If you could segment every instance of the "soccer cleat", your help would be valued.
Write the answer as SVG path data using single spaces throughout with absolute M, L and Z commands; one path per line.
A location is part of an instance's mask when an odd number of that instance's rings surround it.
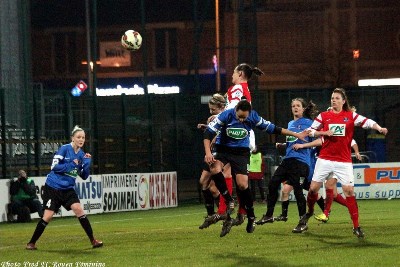
M 282 215 L 278 215 L 280 216 L 274 218 L 274 221 L 282 221 L 286 222 L 288 219 L 288 217 L 281 214 Z
M 94 239 L 91 243 L 92 243 L 92 247 L 94 248 L 98 248 L 103 246 L 103 242 L 99 240 Z
M 29 250 L 37 250 L 37 248 L 35 244 L 36 243 L 29 243 L 26 245 L 26 249 Z
M 302 233 L 307 230 L 308 230 L 308 225 L 305 223 L 299 222 L 299 223 L 292 231 L 292 233 Z
M 362 237 L 363 239 L 365 235 L 361 228 L 362 227 L 356 227 L 358 228 L 353 228 L 353 234 L 357 236 L 357 237 L 361 239 Z
M 253 233 L 255 229 L 256 224 L 255 221 L 255 217 L 250 217 L 249 216 L 248 221 L 246 228 L 247 233 Z
M 209 226 L 213 223 L 209 220 L 212 215 L 208 215 L 210 216 L 206 216 L 204 221 L 203 224 L 202 223 L 199 227 L 199 229 L 204 229 L 209 227 Z
M 329 217 L 328 217 L 323 213 L 319 215 L 314 215 L 314 217 L 315 219 L 324 223 L 327 223 L 329 219 Z
M 217 222 L 221 220 L 225 220 L 226 218 L 226 214 L 222 214 L 214 213 L 216 214 L 206 216 L 204 221 L 202 225 L 199 226 L 199 229 L 203 229 L 207 228 L 211 225 L 216 223 Z
M 262 225 L 266 223 L 273 223 L 274 221 L 274 217 L 270 216 L 272 217 L 266 216 L 268 215 L 263 215 L 263 216 L 260 220 L 255 223 L 258 225 Z
M 238 213 L 236 218 L 234 219 L 233 220 L 232 225 L 234 226 L 238 226 L 242 224 L 243 224 L 244 221 L 246 216 L 247 215 L 243 214 Z
M 228 218 L 223 222 L 223 226 L 220 234 L 220 237 L 223 237 L 229 233 L 232 227 L 233 220 L 228 216 Z

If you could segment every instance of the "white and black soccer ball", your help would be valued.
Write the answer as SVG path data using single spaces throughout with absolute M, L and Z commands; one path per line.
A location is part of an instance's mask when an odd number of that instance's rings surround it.
M 138 32 L 134 30 L 127 30 L 121 38 L 121 43 L 124 48 L 130 51 L 136 51 L 141 47 L 142 41 L 142 37 L 139 32 Z

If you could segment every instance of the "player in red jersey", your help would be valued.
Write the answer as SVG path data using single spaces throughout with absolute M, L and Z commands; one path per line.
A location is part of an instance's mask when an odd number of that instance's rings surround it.
M 337 177 L 331 176 L 326 179 L 325 184 L 325 190 L 326 196 L 323 211 L 323 213 L 314 216 L 316 220 L 326 223 L 329 219 L 329 217 L 331 210 L 331 206 L 334 201 L 338 203 L 343 206 L 347 206 L 346 199 L 342 195 L 337 193 Z M 323 137 L 313 140 L 313 142 L 300 144 L 295 144 L 292 148 L 296 150 L 306 148 L 321 146 L 323 142 Z M 361 157 L 358 146 L 354 138 L 351 143 L 351 147 L 352 147 L 355 153 L 357 160 L 361 161 Z
M 232 81 L 233 85 L 228 90 L 226 94 L 227 100 L 227 104 L 226 109 L 234 108 L 240 100 L 244 97 L 251 103 L 251 94 L 248 86 L 248 82 L 252 77 L 253 73 L 258 76 L 260 76 L 264 74 L 259 68 L 253 67 L 246 63 L 242 63 L 236 66 L 232 75 Z
M 333 174 L 342 185 L 343 192 L 346 197 L 346 202 L 353 224 L 353 233 L 359 238 L 363 238 L 364 234 L 359 224 L 358 206 L 354 194 L 354 178 L 351 155 L 351 143 L 353 136 L 355 126 L 359 126 L 365 129 L 374 129 L 385 135 L 389 132 L 387 129 L 382 127 L 374 121 L 352 111 L 345 90 L 341 88 L 337 88 L 333 90 L 331 98 L 331 104 L 332 110 L 320 113 L 315 119 L 310 129 L 309 135 L 313 137 L 324 136 L 324 139 L 316 165 L 309 192 L 307 196 L 308 213 L 302 218 L 305 225 L 314 212 L 314 205 L 318 197 L 318 192 L 324 181 Z
M 232 85 L 228 90 L 226 94 L 226 104 L 225 109 L 230 109 L 235 107 L 242 98 L 246 98 L 251 104 L 251 95 L 248 86 L 248 80 L 252 79 L 253 73 L 258 76 L 262 75 L 263 73 L 259 68 L 253 67 L 246 63 L 242 63 L 236 66 L 232 75 Z M 213 181 L 209 187 L 210 180 L 208 169 L 203 171 L 202 175 L 200 179 L 200 183 L 202 186 L 202 191 L 205 199 L 205 203 L 208 215 L 206 216 L 203 224 L 199 226 L 200 230 L 206 228 L 220 220 L 225 218 L 227 207 L 225 199 L 220 195 L 218 190 L 215 187 Z M 240 203 L 240 199 L 238 197 L 237 199 L 239 203 L 239 208 L 237 216 L 233 221 L 232 225 L 237 226 L 242 224 L 245 220 L 246 212 Z M 232 194 L 233 186 L 232 176 L 230 172 L 230 166 L 228 163 L 224 168 L 225 183 L 226 183 L 229 193 Z M 219 204 L 217 213 L 214 213 L 213 201 L 212 200 L 212 195 L 219 195 Z M 253 150 L 255 146 L 255 139 L 254 132 L 250 130 L 250 150 Z M 221 112 L 221 110 L 214 114 L 210 109 L 210 114 L 215 115 Z M 203 127 L 206 125 L 199 124 L 198 129 Z
M 244 98 L 251 103 L 251 94 L 248 86 L 248 82 L 253 76 L 253 74 L 260 76 L 264 74 L 258 67 L 254 67 L 246 63 L 241 63 L 235 67 L 234 71 L 232 75 L 232 86 L 228 89 L 226 94 L 227 104 L 226 109 L 230 109 L 235 107 L 239 101 Z M 245 219 L 246 212 L 244 208 L 240 204 L 240 200 L 238 197 L 239 207 L 237 217 L 233 221 L 233 225 L 237 226 L 243 223 Z M 252 129 L 250 132 L 250 145 L 249 147 L 251 152 L 256 147 L 255 142 L 255 137 L 254 132 Z M 226 206 L 225 201 L 221 197 L 219 205 L 219 212 L 226 210 Z M 232 180 L 226 180 L 229 191 L 232 191 Z

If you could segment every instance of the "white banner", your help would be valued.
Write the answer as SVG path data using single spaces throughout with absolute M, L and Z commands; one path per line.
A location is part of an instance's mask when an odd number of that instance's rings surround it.
M 139 209 L 138 200 L 138 190 L 139 174 L 112 174 L 102 175 L 103 193 L 103 210 L 106 212 L 113 212 L 124 211 L 137 210 Z
M 88 179 L 84 180 L 77 178 L 75 188 L 83 208 L 86 214 L 93 214 L 105 212 L 111 212 L 154 209 L 172 207 L 178 206 L 177 187 L 177 172 L 164 172 L 162 173 L 138 173 L 118 174 L 96 175 L 90 175 Z M 10 199 L 9 192 L 9 180 L 6 179 L 0 180 L 0 221 L 7 221 L 6 209 Z M 45 183 L 47 177 L 30 177 L 34 180 L 37 190 L 38 199 L 42 202 L 42 196 Z M 67 216 L 74 216 L 73 211 L 67 211 L 62 206 L 59 212 L 54 217 Z M 38 214 L 34 213 L 31 217 L 38 218 Z
M 136 210 L 156 209 L 160 208 L 173 207 L 177 207 L 177 177 L 176 172 L 167 172 L 163 173 L 147 173 L 125 174 L 112 174 L 102 175 L 103 193 L 103 208 L 104 212 L 114 212 Z

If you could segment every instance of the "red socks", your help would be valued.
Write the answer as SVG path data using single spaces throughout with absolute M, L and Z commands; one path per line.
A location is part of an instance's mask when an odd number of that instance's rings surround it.
M 219 203 L 218 211 L 218 214 L 223 214 L 225 213 L 227 208 L 224 197 L 221 195 Z M 226 185 L 229 193 L 232 195 L 233 187 L 233 182 L 232 177 L 227 177 L 229 178 L 225 178 Z
M 307 200 L 308 212 L 309 213 L 313 214 L 314 212 L 314 207 L 315 203 L 318 199 L 318 193 L 314 193 L 310 191 L 309 191 L 307 196 Z
M 337 195 L 334 199 L 334 201 L 344 206 L 348 205 L 347 204 L 345 197 L 344 199 L 343 196 L 341 194 L 337 194 Z
M 352 197 L 346 197 L 347 207 L 349 211 L 351 219 L 352 219 L 354 228 L 360 227 L 359 226 L 359 217 L 358 208 L 355 196 L 350 196 Z
M 328 218 L 329 214 L 330 210 L 331 210 L 331 206 L 333 201 L 333 189 L 326 189 L 326 195 L 325 202 L 324 213 Z

